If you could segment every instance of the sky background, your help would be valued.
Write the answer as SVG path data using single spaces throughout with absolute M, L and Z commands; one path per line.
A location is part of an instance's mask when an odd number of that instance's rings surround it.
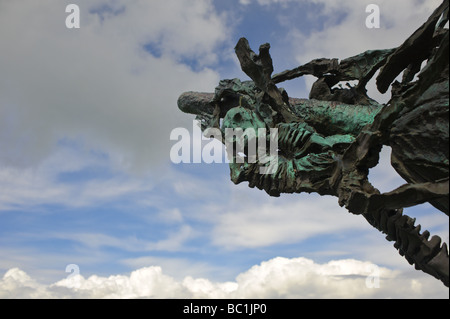
M 262 43 L 269 42 L 276 73 L 321 57 L 345 58 L 369 50 L 397 47 L 423 23 L 441 1 L 379 0 L 381 22 L 379 29 L 366 29 L 366 6 L 374 1 L 348 0 L 157 0 L 0 1 L 0 297 L 63 298 L 194 298 L 449 298 L 449 291 L 441 282 L 411 267 L 384 237 L 361 217 L 352 215 L 338 205 L 336 198 L 307 194 L 297 194 L 271 198 L 264 192 L 230 182 L 228 164 L 172 164 L 169 151 L 176 142 L 169 139 L 172 129 L 183 127 L 192 132 L 193 116 L 178 111 L 177 98 L 184 91 L 213 92 L 220 79 L 229 78 L 249 79 L 241 70 L 233 49 L 240 37 L 246 37 L 255 52 Z M 448 217 L 426 204 L 405 211 L 422 226 L 448 243 Z M 370 181 L 382 191 L 390 191 L 404 182 L 389 165 L 390 148 L 384 148 L 379 165 L 371 170 Z M 307 77 L 282 84 L 292 97 L 307 97 L 314 78 Z M 80 6 L 81 27 L 67 30 L 65 8 L 70 2 Z M 372 80 L 368 86 L 370 96 L 382 102 L 389 100 L 389 94 L 378 94 Z M 365 284 L 368 276 L 379 277 L 379 288 L 371 288 Z

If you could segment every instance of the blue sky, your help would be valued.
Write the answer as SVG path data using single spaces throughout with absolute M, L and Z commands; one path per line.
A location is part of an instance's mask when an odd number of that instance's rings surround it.
M 380 1 L 381 29 L 366 29 L 364 22 L 369 1 L 277 0 L 203 0 L 127 1 L 121 0 L 69 1 L 41 0 L 38 5 L 33 1 L 0 1 L 0 175 L 0 297 L 124 297 L 189 297 L 303 298 L 307 297 L 370 298 L 448 298 L 448 290 L 434 278 L 414 270 L 380 234 L 362 219 L 339 207 L 335 198 L 306 194 L 284 195 L 276 199 L 245 184 L 235 185 L 230 181 L 227 164 L 175 164 L 170 161 L 170 131 L 181 126 L 192 132 L 192 116 L 180 112 L 175 103 L 183 91 L 213 91 L 221 78 L 245 78 L 232 51 L 238 39 L 245 35 L 255 51 L 261 43 L 269 42 L 276 72 L 295 67 L 314 58 L 325 57 L 343 58 L 371 49 L 396 47 L 420 26 L 441 1 Z M 426 229 L 448 241 L 448 218 L 427 204 L 406 211 Z M 371 182 L 382 191 L 388 191 L 403 183 L 389 164 L 389 151 L 386 147 L 380 165 L 370 173 Z M 306 97 L 313 78 L 308 77 L 283 84 L 292 97 Z M 81 29 L 67 29 L 65 8 L 71 2 L 80 6 Z M 376 268 L 381 279 L 379 288 L 371 289 L 364 284 Z M 370 82 L 368 94 L 384 103 L 390 96 L 378 94 Z M 72 276 L 64 271 L 69 264 L 79 265 L 79 276 Z

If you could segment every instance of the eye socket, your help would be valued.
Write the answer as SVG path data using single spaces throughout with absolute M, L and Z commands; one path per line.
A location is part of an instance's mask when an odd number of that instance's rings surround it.
M 241 114 L 240 113 L 236 113 L 233 117 L 233 120 L 237 122 L 238 122 L 242 121 L 243 118 Z

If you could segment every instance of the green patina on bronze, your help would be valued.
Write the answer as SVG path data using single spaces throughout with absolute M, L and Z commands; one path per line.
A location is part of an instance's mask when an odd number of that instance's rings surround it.
M 224 134 L 226 129 L 252 129 L 255 134 L 222 142 L 227 145 L 239 143 L 245 151 L 248 147 L 251 139 L 258 138 L 258 128 L 277 129 L 278 151 L 276 155 L 267 153 L 264 161 L 260 158 L 238 162 L 235 153 L 230 165 L 230 178 L 235 183 L 248 182 L 249 186 L 265 190 L 270 196 L 278 196 L 282 193 L 316 192 L 322 195 L 336 196 L 340 205 L 346 207 L 350 213 L 362 216 L 374 227 L 387 235 L 387 239 L 394 242 L 394 247 L 415 267 L 439 279 L 447 286 L 449 281 L 449 261 L 447 247 L 438 236 L 429 237 L 429 231 L 421 232 L 420 225 L 415 226 L 415 220 L 402 213 L 402 208 L 428 202 L 448 215 L 449 207 L 449 30 L 442 27 L 448 22 L 449 0 L 444 0 L 424 24 L 397 48 L 382 50 L 371 50 L 343 60 L 322 58 L 272 76 L 273 68 L 269 44 L 263 44 L 257 54 L 251 50 L 247 40 L 243 38 L 236 44 L 236 53 L 243 71 L 253 80 L 242 82 L 238 79 L 221 80 L 214 93 L 187 92 L 181 95 L 178 101 L 179 108 L 184 112 L 196 114 L 203 130 L 212 127 L 220 128 Z M 382 194 L 368 181 L 369 169 L 378 164 L 380 150 L 384 144 L 392 148 L 391 165 L 408 183 L 390 192 Z M 278 88 L 277 84 L 306 74 L 315 76 L 317 80 L 313 85 L 308 99 L 290 98 L 284 89 Z M 377 87 L 383 94 L 391 86 L 392 98 L 387 104 L 380 104 L 367 96 L 365 86 L 378 70 Z M 278 166 L 271 174 L 260 174 L 260 168 L 269 165 L 266 159 L 271 156 L 276 156 Z M 335 87 L 340 81 L 358 81 L 355 86 Z M 393 81 L 403 71 L 402 82 Z M 269 143 L 271 136 L 267 134 L 265 142 Z M 428 62 L 421 70 L 422 61 Z

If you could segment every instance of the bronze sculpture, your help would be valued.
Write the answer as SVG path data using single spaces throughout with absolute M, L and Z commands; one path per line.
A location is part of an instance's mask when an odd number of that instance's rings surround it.
M 231 179 L 235 184 L 247 180 L 250 186 L 265 190 L 271 197 L 283 193 L 314 192 L 338 197 L 340 205 L 346 207 L 350 213 L 361 215 L 374 227 L 384 233 L 410 264 L 440 280 L 447 286 L 449 282 L 449 260 L 447 247 L 438 236 L 429 237 L 430 233 L 414 225 L 415 220 L 401 213 L 403 208 L 427 202 L 448 215 L 449 197 L 449 32 L 444 26 L 448 20 L 449 0 L 444 0 L 424 24 L 400 46 L 392 49 L 368 51 L 341 61 L 334 59 L 316 59 L 302 66 L 274 75 L 269 43 L 261 45 L 257 54 L 251 50 L 247 40 L 241 37 L 235 48 L 242 69 L 253 81 L 242 82 L 237 79 L 221 81 L 214 93 L 186 92 L 179 97 L 178 105 L 183 112 L 196 114 L 204 132 L 209 128 L 224 130 L 231 128 L 277 129 L 278 151 L 276 168 L 269 174 L 260 174 L 260 168 L 270 166 L 270 161 L 262 160 L 261 154 L 249 156 L 238 162 L 236 153 L 230 163 Z M 369 169 L 377 165 L 383 144 L 392 147 L 391 162 L 396 171 L 406 180 L 406 184 L 390 192 L 381 194 L 368 180 Z M 311 90 L 309 99 L 290 99 L 286 91 L 278 88 L 277 84 L 307 74 L 318 77 Z M 365 86 L 378 70 L 377 89 L 384 94 L 391 86 L 392 98 L 388 103 L 382 105 L 367 96 Z M 251 140 L 259 136 L 247 136 L 242 139 L 232 139 L 231 144 L 240 144 L 246 151 Z M 358 80 L 355 87 L 335 88 L 337 82 Z M 402 83 L 393 80 L 402 72 Z M 427 60 L 427 65 L 421 69 L 422 62 Z

